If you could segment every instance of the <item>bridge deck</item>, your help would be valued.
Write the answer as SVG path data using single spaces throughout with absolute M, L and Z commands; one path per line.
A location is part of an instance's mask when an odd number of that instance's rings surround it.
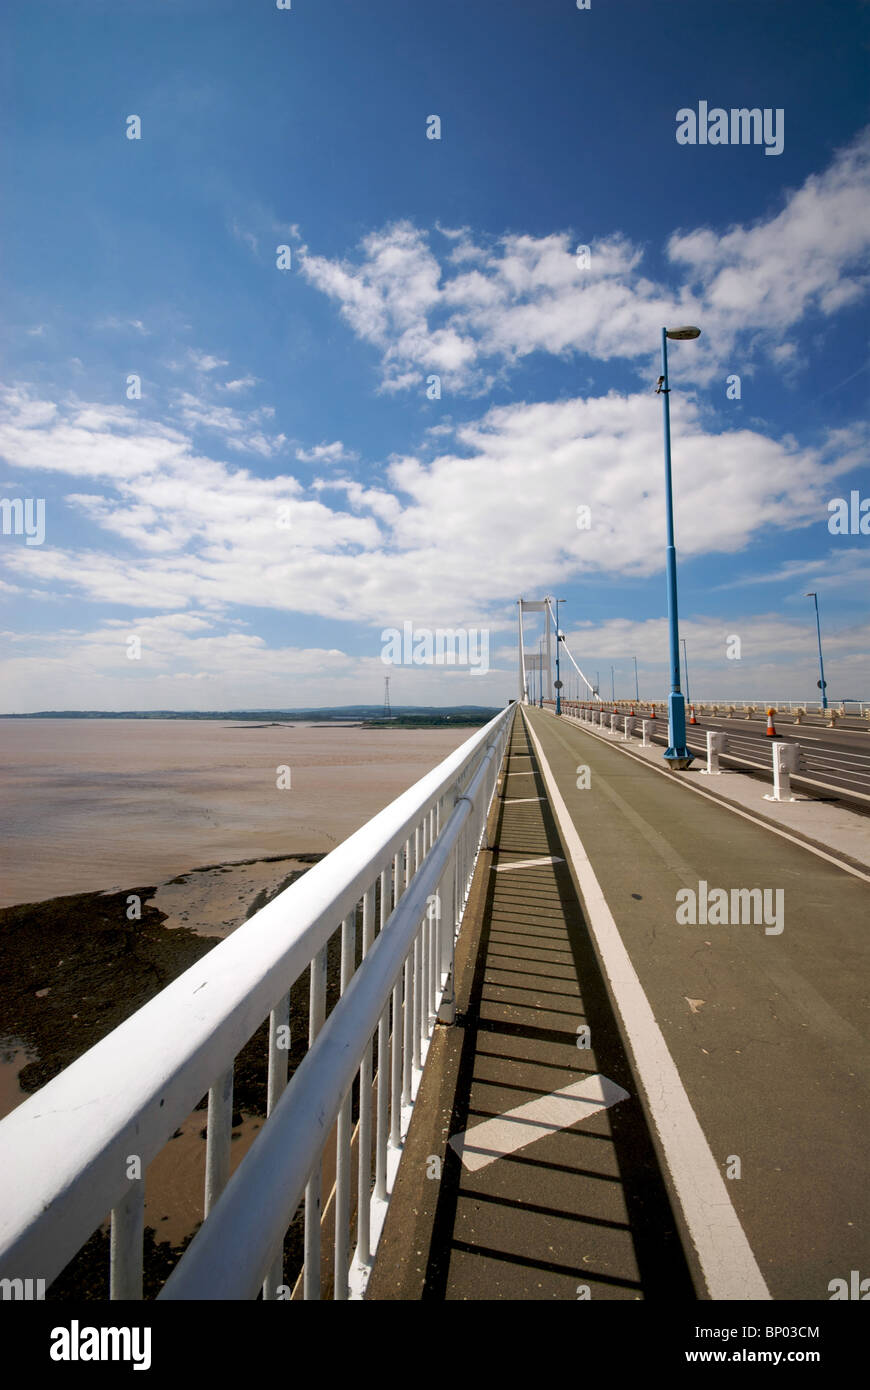
M 656 1111 L 649 1073 L 624 1051 L 625 1017 L 618 1028 L 598 963 L 595 909 L 582 901 L 527 728 L 518 718 L 492 823 L 492 850 L 482 853 L 457 963 L 458 1026 L 438 1030 L 368 1297 L 390 1299 L 574 1299 L 585 1284 L 593 1299 L 707 1296 L 681 1203 L 669 1204 L 675 1178 L 657 1129 L 655 1148 L 645 1116 Z M 862 1012 L 868 885 L 804 848 L 685 790 L 547 711 L 526 710 L 532 728 L 674 1062 L 720 1174 L 739 1157 L 740 1175 L 726 1189 L 772 1298 L 828 1299 L 828 1282 L 866 1264 L 867 1199 L 862 1159 L 869 1071 Z M 472 1171 L 461 1162 L 448 1139 L 593 1075 L 607 1077 L 630 1097 L 532 1141 Z M 762 925 L 678 925 L 675 892 L 708 887 L 782 889 L 785 929 L 768 935 Z M 522 1115 L 477 1138 L 477 1148 L 508 1148 Z M 578 1051 L 576 1029 L 590 1025 L 592 1049 Z M 577 787 L 579 765 L 590 767 L 590 787 Z

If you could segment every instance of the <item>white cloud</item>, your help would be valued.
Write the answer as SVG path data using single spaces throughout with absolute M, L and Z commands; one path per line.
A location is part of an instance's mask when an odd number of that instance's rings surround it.
M 744 361 L 755 351 L 767 351 L 778 365 L 788 364 L 797 347 L 787 336 L 810 312 L 828 316 L 866 296 L 870 281 L 864 262 L 870 242 L 870 132 L 866 131 L 826 169 L 786 196 L 781 210 L 748 226 L 738 225 L 721 232 L 705 227 L 671 235 L 666 254 L 683 281 L 676 289 L 643 276 L 643 249 L 618 234 L 592 240 L 589 266 L 578 257 L 577 238 L 562 230 L 542 236 L 509 235 L 492 244 L 475 244 L 467 230 L 438 229 L 451 247 L 443 267 L 424 233 L 408 221 L 395 222 L 364 238 L 359 262 L 335 261 L 303 250 L 299 266 L 309 281 L 335 301 L 355 334 L 381 350 L 384 390 L 395 391 L 419 386 L 424 372 L 442 374 L 447 389 L 475 393 L 484 389 L 487 361 L 506 369 L 531 352 L 585 353 L 599 360 L 647 358 L 655 349 L 662 322 L 698 322 L 704 330 L 699 344 L 680 358 L 685 378 L 708 381 L 739 340 Z
M 808 583 L 820 593 L 825 589 L 846 588 L 860 592 L 862 588 L 870 593 L 870 552 L 866 547 L 850 546 L 846 541 L 842 547 L 832 545 L 828 553 L 823 557 L 785 561 L 770 572 L 749 574 L 728 587 L 749 586 L 766 583 L 785 583 L 794 582 L 796 595 L 804 594 Z
M 190 429 L 206 429 L 225 436 L 227 445 L 237 451 L 255 453 L 267 459 L 282 451 L 287 441 L 284 434 L 265 436 L 260 426 L 275 415 L 274 408 L 264 405 L 242 415 L 229 406 L 219 406 L 202 400 L 188 392 L 177 392 L 176 401 L 183 422 Z
M 249 389 L 258 383 L 258 378 L 249 375 L 238 379 L 232 380 L 218 386 L 219 390 L 236 393 Z
M 97 329 L 107 329 L 115 331 L 123 331 L 131 328 L 143 336 L 148 336 L 148 331 L 141 319 L 122 319 L 117 316 L 110 316 L 95 325 Z
M 735 612 L 732 620 L 693 614 L 681 617 L 680 632 L 685 640 L 689 666 L 689 689 L 694 701 L 755 699 L 761 702 L 817 698 L 818 660 L 811 604 L 806 618 L 772 613 L 748 616 Z M 598 671 L 602 696 L 609 697 L 611 690 L 610 664 L 614 664 L 616 697 L 629 699 L 635 692 L 633 655 L 637 657 L 640 698 L 665 701 L 668 690 L 668 630 L 666 617 L 643 621 L 619 619 L 573 625 L 564 608 L 566 642 L 587 677 L 594 680 Z M 870 684 L 870 623 L 835 629 L 825 632 L 826 677 L 834 699 L 851 698 Z M 726 654 L 735 649 L 729 638 L 740 637 L 740 659 L 732 659 Z M 563 661 L 563 671 L 568 668 L 573 692 L 573 665 Z
M 344 680 L 349 684 L 359 676 L 360 662 L 335 649 L 268 646 L 260 636 L 228 630 L 224 622 L 209 614 L 140 614 L 128 622 L 111 622 L 90 630 L 75 630 L 49 634 L 18 634 L 17 651 L 3 660 L 4 708 L 23 711 L 55 707 L 62 687 L 65 707 L 86 707 L 150 709 L 163 708 L 189 709 L 228 706 L 285 707 L 289 703 L 317 703 L 315 692 L 326 678 L 334 688 Z M 128 659 L 127 637 L 136 635 L 141 643 L 141 655 L 135 662 Z M 35 646 L 39 655 L 28 653 Z
M 197 370 L 206 373 L 213 371 L 217 368 L 228 365 L 227 360 L 217 358 L 213 355 L 202 352 L 196 349 L 190 349 L 188 352 L 188 359 Z
M 97 481 L 99 487 L 72 491 L 67 502 L 125 545 L 122 553 L 59 547 L 50 529 L 43 547 L 16 547 L 5 555 L 12 581 L 76 590 L 95 601 L 154 609 L 269 607 L 382 626 L 402 618 L 439 625 L 488 620 L 516 595 L 584 576 L 650 576 L 663 566 L 663 498 L 659 405 L 652 394 L 620 395 L 495 408 L 456 430 L 452 449 L 426 461 L 412 454 L 390 460 L 385 489 L 342 479 L 318 479 L 307 489 L 293 476 L 263 478 L 196 453 L 188 436 L 121 408 L 71 404 L 61 409 L 12 391 L 0 420 L 0 447 L 15 470 L 46 470 Z M 677 542 L 681 559 L 740 550 L 767 530 L 827 524 L 827 500 L 840 489 L 835 479 L 861 456 L 867 433 L 859 428 L 835 431 L 821 447 L 806 448 L 745 429 L 714 434 L 704 427 L 702 409 L 684 393 L 674 401 Z M 217 416 L 222 437 L 251 448 L 249 420 Z M 191 428 L 226 407 L 203 407 L 192 397 L 186 407 Z M 590 529 L 577 528 L 577 507 L 590 507 Z M 346 498 L 350 511 L 325 504 L 330 492 Z
M 330 444 L 315 446 L 311 449 L 297 448 L 296 453 L 297 460 L 307 463 L 316 462 L 336 463 L 353 459 L 359 457 L 356 453 L 346 448 L 342 441 L 338 440 Z
M 230 229 L 233 235 L 236 239 L 245 243 L 253 254 L 257 256 L 259 252 L 259 241 L 256 235 L 252 232 L 243 228 L 234 220 L 231 224 Z

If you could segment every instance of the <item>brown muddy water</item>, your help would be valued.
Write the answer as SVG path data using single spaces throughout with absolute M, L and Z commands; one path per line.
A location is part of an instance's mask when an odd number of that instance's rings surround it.
M 372 729 L 314 724 L 264 728 L 231 722 L 159 720 L 0 720 L 0 907 L 92 890 L 114 890 L 131 884 L 159 883 L 199 867 L 308 852 L 328 852 L 467 739 L 473 729 Z M 289 767 L 290 788 L 277 789 L 280 767 Z

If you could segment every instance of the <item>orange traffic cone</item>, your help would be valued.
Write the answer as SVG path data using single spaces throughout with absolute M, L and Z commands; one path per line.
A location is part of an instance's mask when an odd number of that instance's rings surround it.
M 634 717 L 635 715 L 634 703 L 632 701 L 630 709 L 630 717 Z
M 655 704 L 652 705 L 651 716 L 652 720 L 655 720 L 656 718 Z
M 690 707 L 691 714 L 688 722 L 690 725 L 694 725 L 698 724 L 695 714 L 695 709 L 694 704 L 691 704 Z
M 775 711 L 773 708 L 769 708 L 767 712 L 767 723 L 766 736 L 774 738 L 778 736 L 774 726 L 773 718 Z

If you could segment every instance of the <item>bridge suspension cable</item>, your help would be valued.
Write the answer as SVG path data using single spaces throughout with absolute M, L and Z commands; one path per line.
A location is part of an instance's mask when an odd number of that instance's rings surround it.
M 600 700 L 600 696 L 592 684 L 582 671 L 563 638 L 562 645 L 564 651 L 571 661 L 576 670 L 586 685 L 593 698 Z M 556 636 L 556 642 L 560 640 L 552 605 L 552 600 L 548 597 L 544 601 L 552 619 Z

